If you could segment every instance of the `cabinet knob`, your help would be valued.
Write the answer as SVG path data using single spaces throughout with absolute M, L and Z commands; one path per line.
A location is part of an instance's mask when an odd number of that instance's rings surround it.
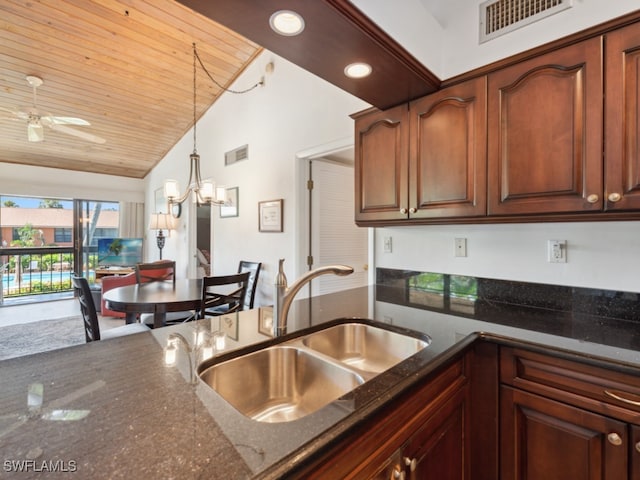
M 403 214 L 407 214 L 407 209 L 403 207 L 403 208 L 400 209 L 400 213 Z
M 609 433 L 607 436 L 608 441 L 613 445 L 618 446 L 622 445 L 622 440 L 620 436 L 616 433 Z
M 400 465 L 395 465 L 393 471 L 392 478 L 400 480 L 405 480 L 406 476 L 405 472 L 402 469 Z
M 614 203 L 617 202 L 622 198 L 620 194 L 615 192 L 610 194 L 609 194 L 607 198 L 609 199 L 607 200 Z
M 635 447 L 636 451 L 640 453 L 640 442 L 637 442 L 635 445 Z
M 417 212 L 417 208 L 413 207 L 412 206 L 409 210 L 409 213 L 413 214 Z
M 597 203 L 599 199 L 599 196 L 596 194 L 589 194 L 587 198 L 587 202 L 592 203 Z
M 404 457 L 404 461 L 406 466 L 408 466 L 411 472 L 415 471 L 417 465 L 417 461 L 416 458 L 414 458 Z

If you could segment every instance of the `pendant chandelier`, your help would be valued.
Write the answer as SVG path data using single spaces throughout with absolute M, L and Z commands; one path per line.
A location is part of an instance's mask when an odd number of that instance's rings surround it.
M 190 168 L 189 179 L 186 191 L 180 196 L 178 184 L 177 180 L 166 180 L 164 187 L 165 196 L 169 203 L 170 207 L 174 204 L 182 204 L 189 196 L 193 196 L 194 201 L 200 204 L 210 203 L 215 204 L 224 204 L 225 191 L 224 187 L 215 187 L 213 182 L 209 181 L 202 181 L 200 171 L 200 157 L 197 151 L 197 132 L 196 77 L 196 59 L 197 55 L 195 42 L 193 45 L 193 151 L 190 155 Z
M 263 80 L 255 84 L 251 87 L 242 91 L 236 91 L 228 89 L 218 83 L 206 69 L 198 55 L 195 42 L 193 45 L 193 151 L 190 155 L 190 172 L 186 190 L 181 196 L 177 180 L 166 180 L 164 186 L 164 192 L 169 204 L 170 210 L 173 205 L 181 204 L 191 196 L 194 202 L 200 204 L 204 204 L 208 203 L 216 205 L 224 205 L 226 190 L 224 186 L 216 186 L 214 182 L 209 180 L 202 180 L 200 170 L 200 157 L 197 151 L 197 130 L 196 125 L 197 121 L 196 90 L 196 59 L 211 80 L 221 89 L 227 92 L 239 94 L 245 93 L 263 84 Z

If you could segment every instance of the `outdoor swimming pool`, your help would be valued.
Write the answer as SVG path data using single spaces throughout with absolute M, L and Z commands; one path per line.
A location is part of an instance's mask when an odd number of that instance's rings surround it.
M 1 274 L 2 286 L 4 290 L 8 290 L 12 288 L 17 288 L 18 284 L 22 287 L 27 287 L 33 283 L 52 284 L 70 282 L 72 274 L 70 271 L 44 271 L 42 272 L 38 272 L 24 273 L 20 275 L 20 282 L 18 282 L 15 274 Z M 90 270 L 88 277 L 93 279 L 94 272 Z

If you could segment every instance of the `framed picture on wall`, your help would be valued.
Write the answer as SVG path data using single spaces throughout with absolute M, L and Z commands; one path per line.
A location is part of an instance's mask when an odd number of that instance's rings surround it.
M 259 202 L 259 232 L 283 232 L 283 199 L 273 200 Z
M 239 187 L 234 187 L 232 188 L 227 188 L 225 195 L 225 204 L 220 206 L 220 218 L 235 217 L 239 217 Z

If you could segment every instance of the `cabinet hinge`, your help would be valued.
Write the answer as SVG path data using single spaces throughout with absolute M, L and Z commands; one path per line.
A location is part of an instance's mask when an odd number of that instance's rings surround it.
M 308 266 L 312 266 L 314 261 L 313 256 L 309 255 L 308 257 L 307 255 L 307 264 Z
M 307 183 L 307 189 L 309 190 L 313 190 L 314 186 L 314 184 L 313 180 L 308 180 Z

